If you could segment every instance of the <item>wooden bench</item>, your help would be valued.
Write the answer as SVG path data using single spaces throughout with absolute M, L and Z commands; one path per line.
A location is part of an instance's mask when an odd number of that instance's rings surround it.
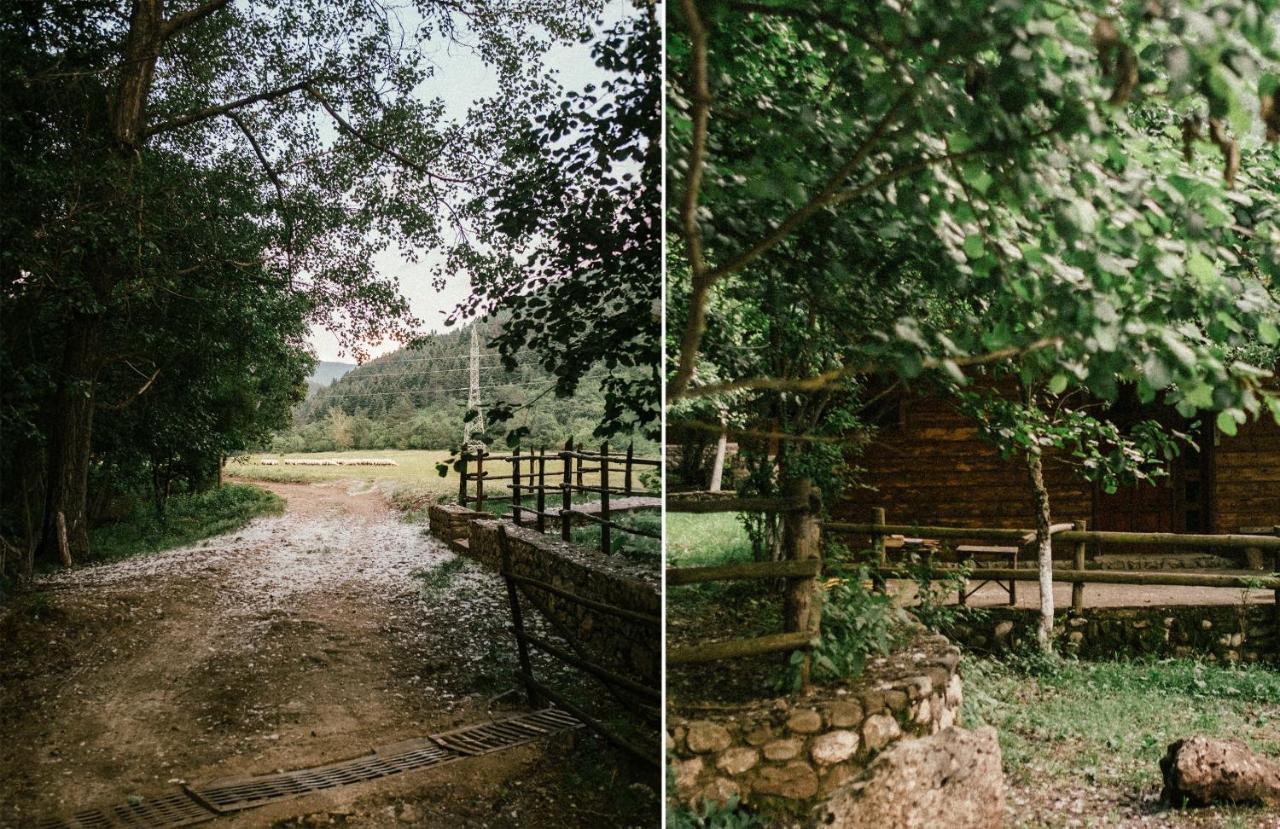
M 1002 564 L 1012 568 L 1017 568 L 1020 546 L 961 545 L 951 548 L 938 539 L 908 537 L 901 535 L 889 535 L 884 538 L 885 550 L 900 550 L 919 553 L 931 564 L 936 560 L 958 564 L 971 559 L 978 562 Z M 1017 605 L 1017 584 L 1015 580 L 1004 581 L 992 579 L 985 580 L 969 590 L 964 584 L 958 590 L 958 602 L 964 606 L 969 598 L 988 583 L 995 583 L 1007 592 L 1009 605 Z
M 1005 564 L 1010 568 L 1017 568 L 1020 548 L 1016 546 L 959 545 L 954 549 L 960 561 L 971 560 L 978 562 Z M 987 579 L 971 589 L 966 590 L 966 585 L 961 585 L 958 591 L 959 604 L 964 606 L 969 598 L 988 583 L 994 583 L 1008 594 L 1008 605 L 1015 606 L 1017 601 L 1016 580 L 1010 579 L 1007 583 L 997 579 Z

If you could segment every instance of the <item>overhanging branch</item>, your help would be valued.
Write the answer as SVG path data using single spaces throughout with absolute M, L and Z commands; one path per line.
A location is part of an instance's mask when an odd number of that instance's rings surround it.
M 357 129 L 338 112 L 335 106 L 309 83 L 304 83 L 302 87 L 312 99 L 321 105 L 330 115 L 343 131 L 367 146 L 393 159 L 403 166 L 433 180 L 459 184 L 469 183 L 471 179 L 462 179 L 441 175 L 432 171 L 428 167 L 410 159 L 400 152 L 377 141 L 362 131 Z
M 807 378 L 784 378 L 763 376 L 691 388 L 682 396 L 689 398 L 704 397 L 740 390 L 791 392 L 810 392 L 819 391 L 838 381 L 856 376 L 884 373 L 884 367 L 871 364 L 856 364 L 833 369 Z M 921 361 L 922 370 L 932 370 L 940 368 L 948 361 L 959 367 L 964 367 L 989 364 L 1027 355 L 1037 351 L 1060 346 L 1063 341 L 1060 337 L 1043 338 L 1025 346 L 1012 346 L 983 354 L 959 356 L 948 358 L 929 357 Z
M 182 13 L 176 14 L 164 23 L 162 30 L 162 37 L 166 39 L 181 30 L 226 6 L 230 0 L 209 0 L 208 2 Z
M 233 111 L 225 115 L 235 123 L 248 140 L 264 171 L 273 184 L 277 193 L 279 209 L 286 228 L 287 237 L 286 245 L 289 273 L 293 274 L 294 235 L 292 218 L 287 208 L 284 185 L 277 172 L 272 167 L 261 146 L 242 118 Z
M 147 128 L 143 137 L 149 137 L 186 126 L 218 116 L 227 114 L 241 108 L 263 101 L 280 98 L 307 88 L 310 80 L 304 80 L 281 87 L 247 96 L 226 103 L 208 107 L 171 118 Z

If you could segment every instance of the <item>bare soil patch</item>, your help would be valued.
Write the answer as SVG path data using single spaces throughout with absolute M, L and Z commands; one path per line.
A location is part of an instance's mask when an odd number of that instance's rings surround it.
M 419 527 L 401 522 L 378 490 L 353 482 L 265 485 L 289 502 L 284 515 L 256 520 L 241 531 L 182 549 L 56 574 L 0 612 L 0 734 L 0 826 L 24 827 L 47 815 L 168 791 L 179 780 L 197 781 L 308 766 L 363 753 L 371 747 L 483 720 L 520 703 L 514 696 L 498 697 L 515 684 L 505 601 L 500 581 L 431 540 Z M 613 792 L 582 785 L 580 765 L 606 770 L 617 763 L 586 737 L 527 747 L 246 812 L 227 826 L 314 825 L 588 826 L 657 824 L 656 796 L 619 777 Z

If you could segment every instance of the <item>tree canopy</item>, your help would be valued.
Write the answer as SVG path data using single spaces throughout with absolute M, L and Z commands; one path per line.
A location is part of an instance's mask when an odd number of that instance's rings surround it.
M 843 381 L 877 375 L 908 381 L 925 373 L 962 384 L 973 366 L 1014 361 L 1028 378 L 1041 378 L 1055 393 L 1078 387 L 1103 400 L 1114 399 L 1121 384 L 1135 383 L 1146 400 L 1160 394 L 1188 414 L 1212 408 L 1236 423 L 1280 405 L 1262 386 L 1272 365 L 1247 361 L 1277 342 L 1277 148 L 1263 139 L 1276 137 L 1276 11 L 1269 4 L 1197 5 L 948 2 L 825 9 L 806 3 L 731 2 L 681 3 L 671 44 L 669 225 L 684 253 L 684 271 L 673 276 L 671 399 L 711 397 L 738 389 L 785 396 L 831 390 Z M 764 314 L 812 337 L 783 355 L 762 347 L 750 313 Z M 704 364 L 717 379 L 700 380 Z
M 493 340 L 507 366 L 515 368 L 517 354 L 527 351 L 557 378 L 556 395 L 570 397 L 589 370 L 603 370 L 604 416 L 595 434 L 609 436 L 645 429 L 651 438 L 658 434 L 659 404 L 661 239 L 659 226 L 661 171 L 661 30 L 653 5 L 631 11 L 592 40 L 593 59 L 607 79 L 567 93 L 557 108 L 528 117 L 505 147 L 502 162 L 510 173 L 466 207 L 473 231 L 452 250 L 443 276 L 462 270 L 472 275 L 472 295 L 453 315 L 454 320 L 501 307 L 503 324 Z M 506 422 L 515 410 L 507 401 L 489 411 L 489 422 Z
M 0 45 L 5 55 L 0 163 L 7 200 L 0 214 L 6 439 L 4 443 L 4 538 L 34 539 L 46 558 L 81 558 L 87 553 L 89 479 L 125 453 L 126 435 L 147 435 L 185 456 L 238 442 L 276 422 L 309 368 L 300 336 L 311 323 L 330 326 L 357 355 L 364 342 L 411 335 L 416 324 L 393 278 L 380 273 L 373 257 L 393 246 L 410 255 L 448 245 L 463 228 L 465 205 L 502 181 L 504 140 L 548 104 L 553 87 L 540 59 L 551 44 L 576 39 L 593 15 L 593 6 L 566 1 L 531 4 L 494 0 L 460 3 L 423 0 L 397 5 L 288 0 L 236 5 L 225 0 L 52 0 L 8 5 L 0 13 Z M 435 54 L 447 47 L 491 73 L 492 87 L 461 113 L 444 102 L 450 81 Z M 170 407 L 163 438 L 142 414 L 163 402 Z M 183 400 L 197 411 L 173 409 Z

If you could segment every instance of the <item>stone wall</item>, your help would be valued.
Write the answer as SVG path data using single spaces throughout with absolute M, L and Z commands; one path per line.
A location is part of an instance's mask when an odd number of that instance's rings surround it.
M 1088 659 L 1112 658 L 1119 652 L 1129 656 L 1190 657 L 1230 663 L 1275 661 L 1278 655 L 1274 604 L 1235 605 L 1167 606 L 1132 608 L 1087 608 L 1079 615 L 1068 613 L 1058 615 L 1056 627 L 1062 651 Z M 1039 611 L 1013 608 L 985 608 L 976 621 L 970 618 L 947 632 L 953 639 L 978 651 L 1002 652 L 1034 641 Z
M 676 793 L 681 801 L 695 805 L 705 799 L 724 800 L 735 794 L 771 820 L 806 816 L 837 787 L 855 777 L 880 751 L 904 738 L 933 734 L 955 723 L 961 701 L 960 651 L 944 637 L 921 633 L 910 646 L 887 658 L 872 660 L 863 676 L 844 685 L 815 687 L 810 693 L 738 704 L 674 702 L 668 714 L 668 748 L 675 771 Z
M 475 520 L 492 518 L 491 514 L 476 511 L 453 504 L 435 504 L 428 507 L 429 532 L 452 547 L 455 540 L 468 538 L 470 523 Z
M 444 505 L 430 508 L 431 533 L 450 543 L 456 549 L 498 572 L 501 568 L 500 527 L 505 526 L 510 543 L 513 572 L 588 599 L 655 617 L 661 617 L 661 585 L 658 570 L 616 556 L 606 557 L 596 549 L 561 541 L 556 537 L 547 535 L 456 506 Z M 581 605 L 537 587 L 523 586 L 523 597 L 536 606 L 550 623 L 583 649 L 585 656 L 651 687 L 660 687 L 661 667 L 660 633 L 658 627 Z M 465 535 L 466 545 L 455 543 Z

